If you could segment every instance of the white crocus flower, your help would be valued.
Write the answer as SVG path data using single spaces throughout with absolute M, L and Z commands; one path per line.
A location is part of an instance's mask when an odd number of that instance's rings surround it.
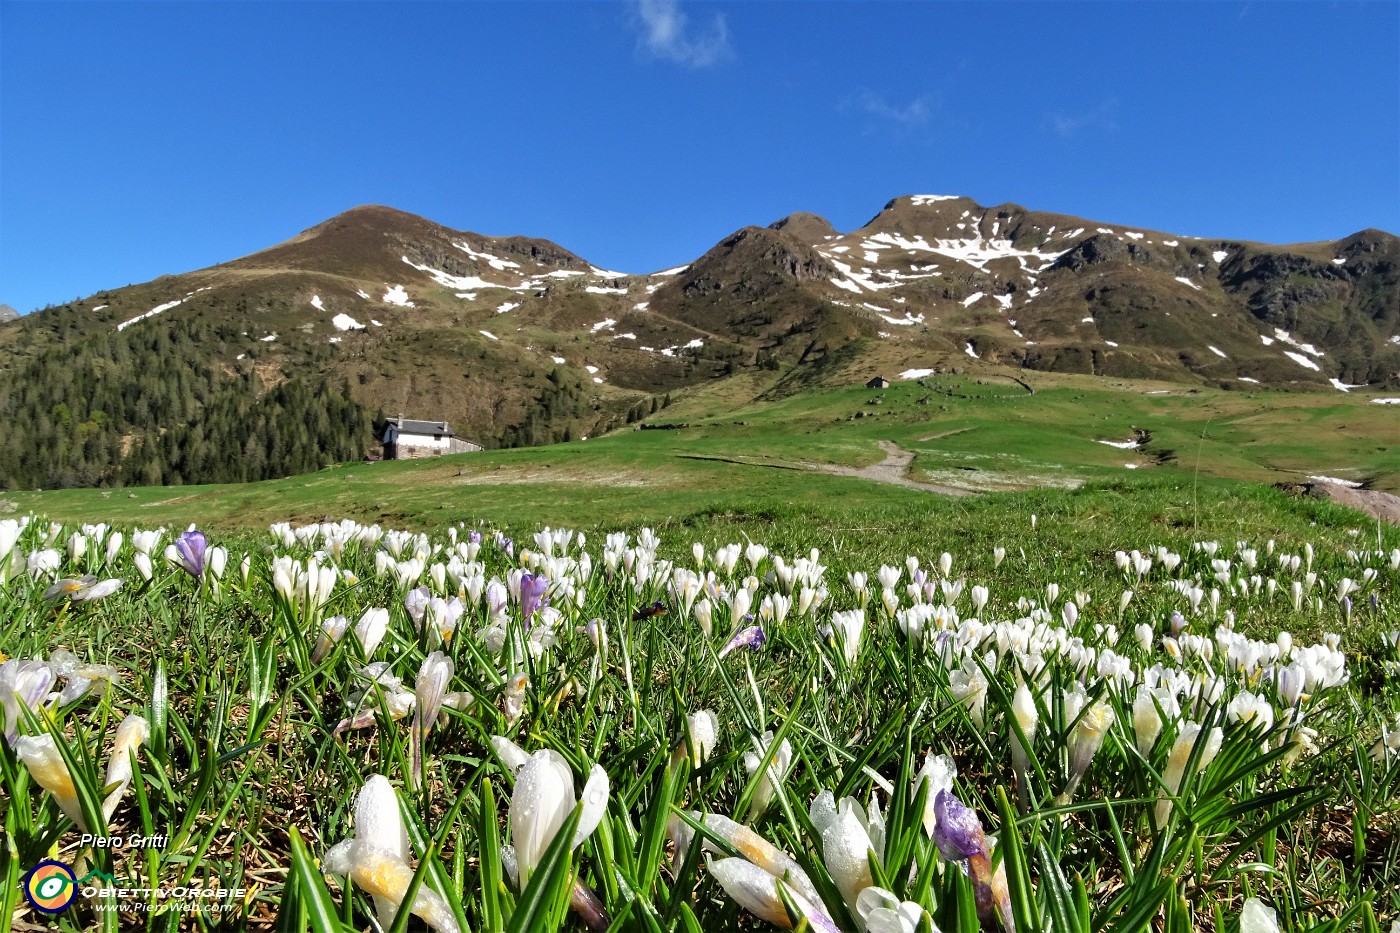
M 108 793 L 103 803 L 104 818 L 110 821 L 122 797 L 128 788 L 133 777 L 130 754 L 150 739 L 150 728 L 148 720 L 135 713 L 128 715 L 117 728 L 112 753 L 106 773 L 104 786 L 118 785 Z
M 573 772 L 562 755 L 551 749 L 543 749 L 527 756 L 507 738 L 496 736 L 491 743 L 506 766 L 515 772 L 515 783 L 510 808 L 513 844 L 512 853 L 518 872 L 518 885 L 523 890 L 552 842 L 580 800 L 575 797 Z M 576 848 L 591 835 L 605 815 L 609 793 L 609 779 L 601 766 L 593 764 L 582 792 L 580 818 L 571 845 Z
M 967 666 L 951 672 L 949 679 L 950 690 L 955 698 L 967 708 L 969 717 L 976 728 L 980 730 L 984 729 L 984 714 L 988 688 L 988 681 L 980 669 L 975 666 Z
M 1170 815 L 1173 805 L 1172 797 L 1179 793 L 1193 749 L 1199 740 L 1203 742 L 1196 770 L 1203 770 L 1210 765 L 1220 750 L 1222 741 L 1222 730 L 1217 727 L 1212 729 L 1203 741 L 1199 739 L 1202 728 L 1199 723 L 1189 722 L 1184 725 L 1170 753 L 1167 764 L 1163 772 L 1164 791 L 1156 806 L 1154 814 L 1156 825 L 1162 827 Z
M 348 620 L 340 615 L 327 619 L 323 622 L 310 658 L 311 663 L 319 664 L 342 638 L 348 627 Z
M 61 809 L 84 833 L 93 831 L 84 820 L 73 778 L 51 734 L 35 736 L 21 736 L 12 743 L 16 755 L 23 763 L 36 783 L 53 796 Z
M 1266 906 L 1258 898 L 1249 898 L 1245 901 L 1240 917 L 1239 933 L 1279 933 L 1280 929 L 1275 910 Z
M 386 635 L 389 622 L 389 611 L 385 608 L 370 608 L 365 610 L 354 629 L 355 635 L 361 646 L 365 659 L 371 657 L 378 646 Z
M 48 695 L 55 682 L 57 675 L 52 665 L 40 660 L 9 659 L 0 664 L 0 716 L 3 720 L 5 741 L 14 748 L 23 718 L 22 707 L 35 712 Z
M 830 790 L 823 790 L 812 803 L 809 813 L 812 824 L 821 836 L 823 863 L 846 904 L 854 909 L 859 893 L 873 884 L 870 862 L 872 854 L 879 861 L 883 861 L 884 823 L 878 823 L 879 844 L 872 839 L 871 822 L 864 810 L 854 798 L 846 797 L 837 802 Z
M 698 768 L 708 759 L 716 744 L 719 726 L 717 717 L 713 711 L 706 709 L 690 714 L 686 718 L 686 730 L 685 745 L 676 750 L 680 755 L 690 757 L 693 768 Z
M 322 860 L 322 869 L 328 873 L 348 875 L 360 887 L 372 895 L 381 928 L 388 928 L 407 893 L 415 872 L 409 863 L 410 853 L 408 838 L 395 792 L 385 777 L 374 775 L 367 780 L 355 802 L 355 835 L 331 848 Z M 458 933 L 459 927 L 445 900 L 427 885 L 421 885 L 409 910 L 440 933 Z
M 940 790 L 951 792 L 957 769 L 954 760 L 948 755 L 935 755 L 931 752 L 926 752 L 923 765 L 910 784 L 910 801 L 916 798 L 922 785 L 927 784 L 928 789 L 921 818 L 926 835 L 932 837 L 937 824 L 934 802 Z
M 823 626 L 824 634 L 834 639 L 841 650 L 848 666 L 853 666 L 858 655 L 862 637 L 866 622 L 864 610 L 857 609 L 848 611 L 840 611 L 832 613 L 830 626 Z
M 1069 777 L 1064 791 L 1057 800 L 1063 806 L 1072 801 L 1073 795 L 1102 743 L 1115 718 L 1112 708 L 1106 702 L 1097 701 L 1079 716 L 1069 742 L 1070 762 Z M 1066 719 L 1070 718 L 1070 703 L 1066 702 Z
M 926 913 L 918 903 L 910 901 L 900 902 L 897 896 L 883 888 L 872 886 L 862 890 L 857 898 L 855 906 L 856 913 L 865 930 L 869 933 L 916 933 Z
M 735 857 L 712 860 L 709 864 L 710 873 L 727 893 L 741 906 L 759 919 L 766 920 L 783 929 L 793 929 L 787 910 L 778 885 L 782 882 L 786 893 L 806 920 L 809 928 L 827 933 L 839 933 L 839 928 L 814 903 L 772 874 L 744 859 Z
M 413 778 L 416 784 L 421 786 L 426 739 L 442 707 L 455 667 L 451 658 L 439 652 L 434 652 L 426 657 L 420 669 L 415 685 L 415 713 L 411 734 Z
M 697 623 L 706 637 L 712 637 L 713 606 L 709 598 L 703 598 L 694 604 L 692 612 Z
M 759 779 L 746 816 L 748 822 L 756 822 L 768 807 L 776 791 L 776 785 L 784 780 L 792 764 L 792 747 L 785 738 L 774 752 L 771 763 Z M 771 731 L 765 731 L 757 741 L 757 751 L 745 752 L 744 767 L 750 776 L 756 774 L 775 737 Z
M 1013 698 L 1012 713 L 1018 726 L 1025 737 L 1025 744 L 1014 730 L 1012 731 L 1011 756 L 1017 782 L 1018 800 L 1024 810 L 1029 809 L 1029 789 L 1028 785 L 1030 754 L 1029 746 L 1033 744 L 1038 722 L 1038 713 L 1034 696 L 1023 681 L 1018 687 Z

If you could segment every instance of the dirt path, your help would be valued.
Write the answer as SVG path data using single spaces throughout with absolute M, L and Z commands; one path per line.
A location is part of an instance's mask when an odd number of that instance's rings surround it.
M 832 465 L 814 466 L 813 469 L 820 472 L 881 482 L 952 496 L 965 496 L 974 494 L 967 490 L 936 484 L 919 482 L 909 478 L 907 472 L 915 454 L 906 451 L 889 441 L 880 441 L 879 446 L 887 457 L 879 463 L 862 468 L 846 467 Z

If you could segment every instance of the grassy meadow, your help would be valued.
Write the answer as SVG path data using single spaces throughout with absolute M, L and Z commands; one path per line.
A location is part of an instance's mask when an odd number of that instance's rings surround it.
M 1400 529 L 1274 486 L 1322 474 L 1400 492 L 1394 410 L 1359 397 L 1225 392 L 1042 376 L 1031 393 L 1007 379 L 940 376 L 883 390 L 830 389 L 736 405 L 765 387 L 726 385 L 678 398 L 650 420 L 684 427 L 620 433 L 570 444 L 409 462 L 352 464 L 258 485 L 0 494 L 0 821 L 0 905 L 14 929 L 604 931 L 1162 931 L 1378 931 L 1400 920 L 1400 610 Z M 882 441 L 914 455 L 908 478 L 977 493 L 956 497 L 824 470 L 867 470 L 883 460 Z M 110 836 L 149 841 L 145 847 L 95 845 Z

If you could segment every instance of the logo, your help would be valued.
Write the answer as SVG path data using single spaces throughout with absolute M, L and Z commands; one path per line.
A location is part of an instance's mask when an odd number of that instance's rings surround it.
M 60 861 L 44 861 L 35 866 L 24 879 L 23 890 L 26 898 L 35 909 L 45 914 L 54 915 L 61 913 L 71 905 L 77 894 L 77 881 L 70 866 Z

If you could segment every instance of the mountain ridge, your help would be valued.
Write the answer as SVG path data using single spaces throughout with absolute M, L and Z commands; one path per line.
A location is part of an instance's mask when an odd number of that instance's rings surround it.
M 385 205 L 358 205 L 264 249 L 203 269 L 112 290 L 0 325 L 0 391 L 15 387 L 0 413 L 55 433 L 54 410 L 87 429 L 86 456 L 107 466 L 75 478 L 78 484 L 129 481 L 112 470 L 132 446 L 169 432 L 136 404 L 143 374 L 127 371 L 130 359 L 169 339 L 199 373 L 210 398 L 229 395 L 226 411 L 241 410 L 283 384 L 288 400 L 317 385 L 361 408 L 439 418 L 489 446 L 544 442 L 599 433 L 624 425 L 670 392 L 751 369 L 784 370 L 783 385 L 800 386 L 951 367 L 1037 369 L 1234 387 L 1346 390 L 1366 385 L 1400 385 L 1400 238 L 1372 228 L 1335 240 L 1282 246 L 1186 236 L 953 196 L 906 195 L 891 199 L 860 228 L 842 233 L 820 216 L 798 211 L 766 226 L 743 226 L 688 263 L 644 275 L 608 271 L 548 239 L 460 231 Z M 60 484 L 76 477 L 39 476 L 32 456 L 0 450 L 0 483 Z M 76 396 L 50 368 L 101 361 L 102 382 L 86 389 L 108 408 Z M 16 388 L 25 379 L 54 386 L 48 393 Z M 209 401 L 186 405 L 196 425 Z

